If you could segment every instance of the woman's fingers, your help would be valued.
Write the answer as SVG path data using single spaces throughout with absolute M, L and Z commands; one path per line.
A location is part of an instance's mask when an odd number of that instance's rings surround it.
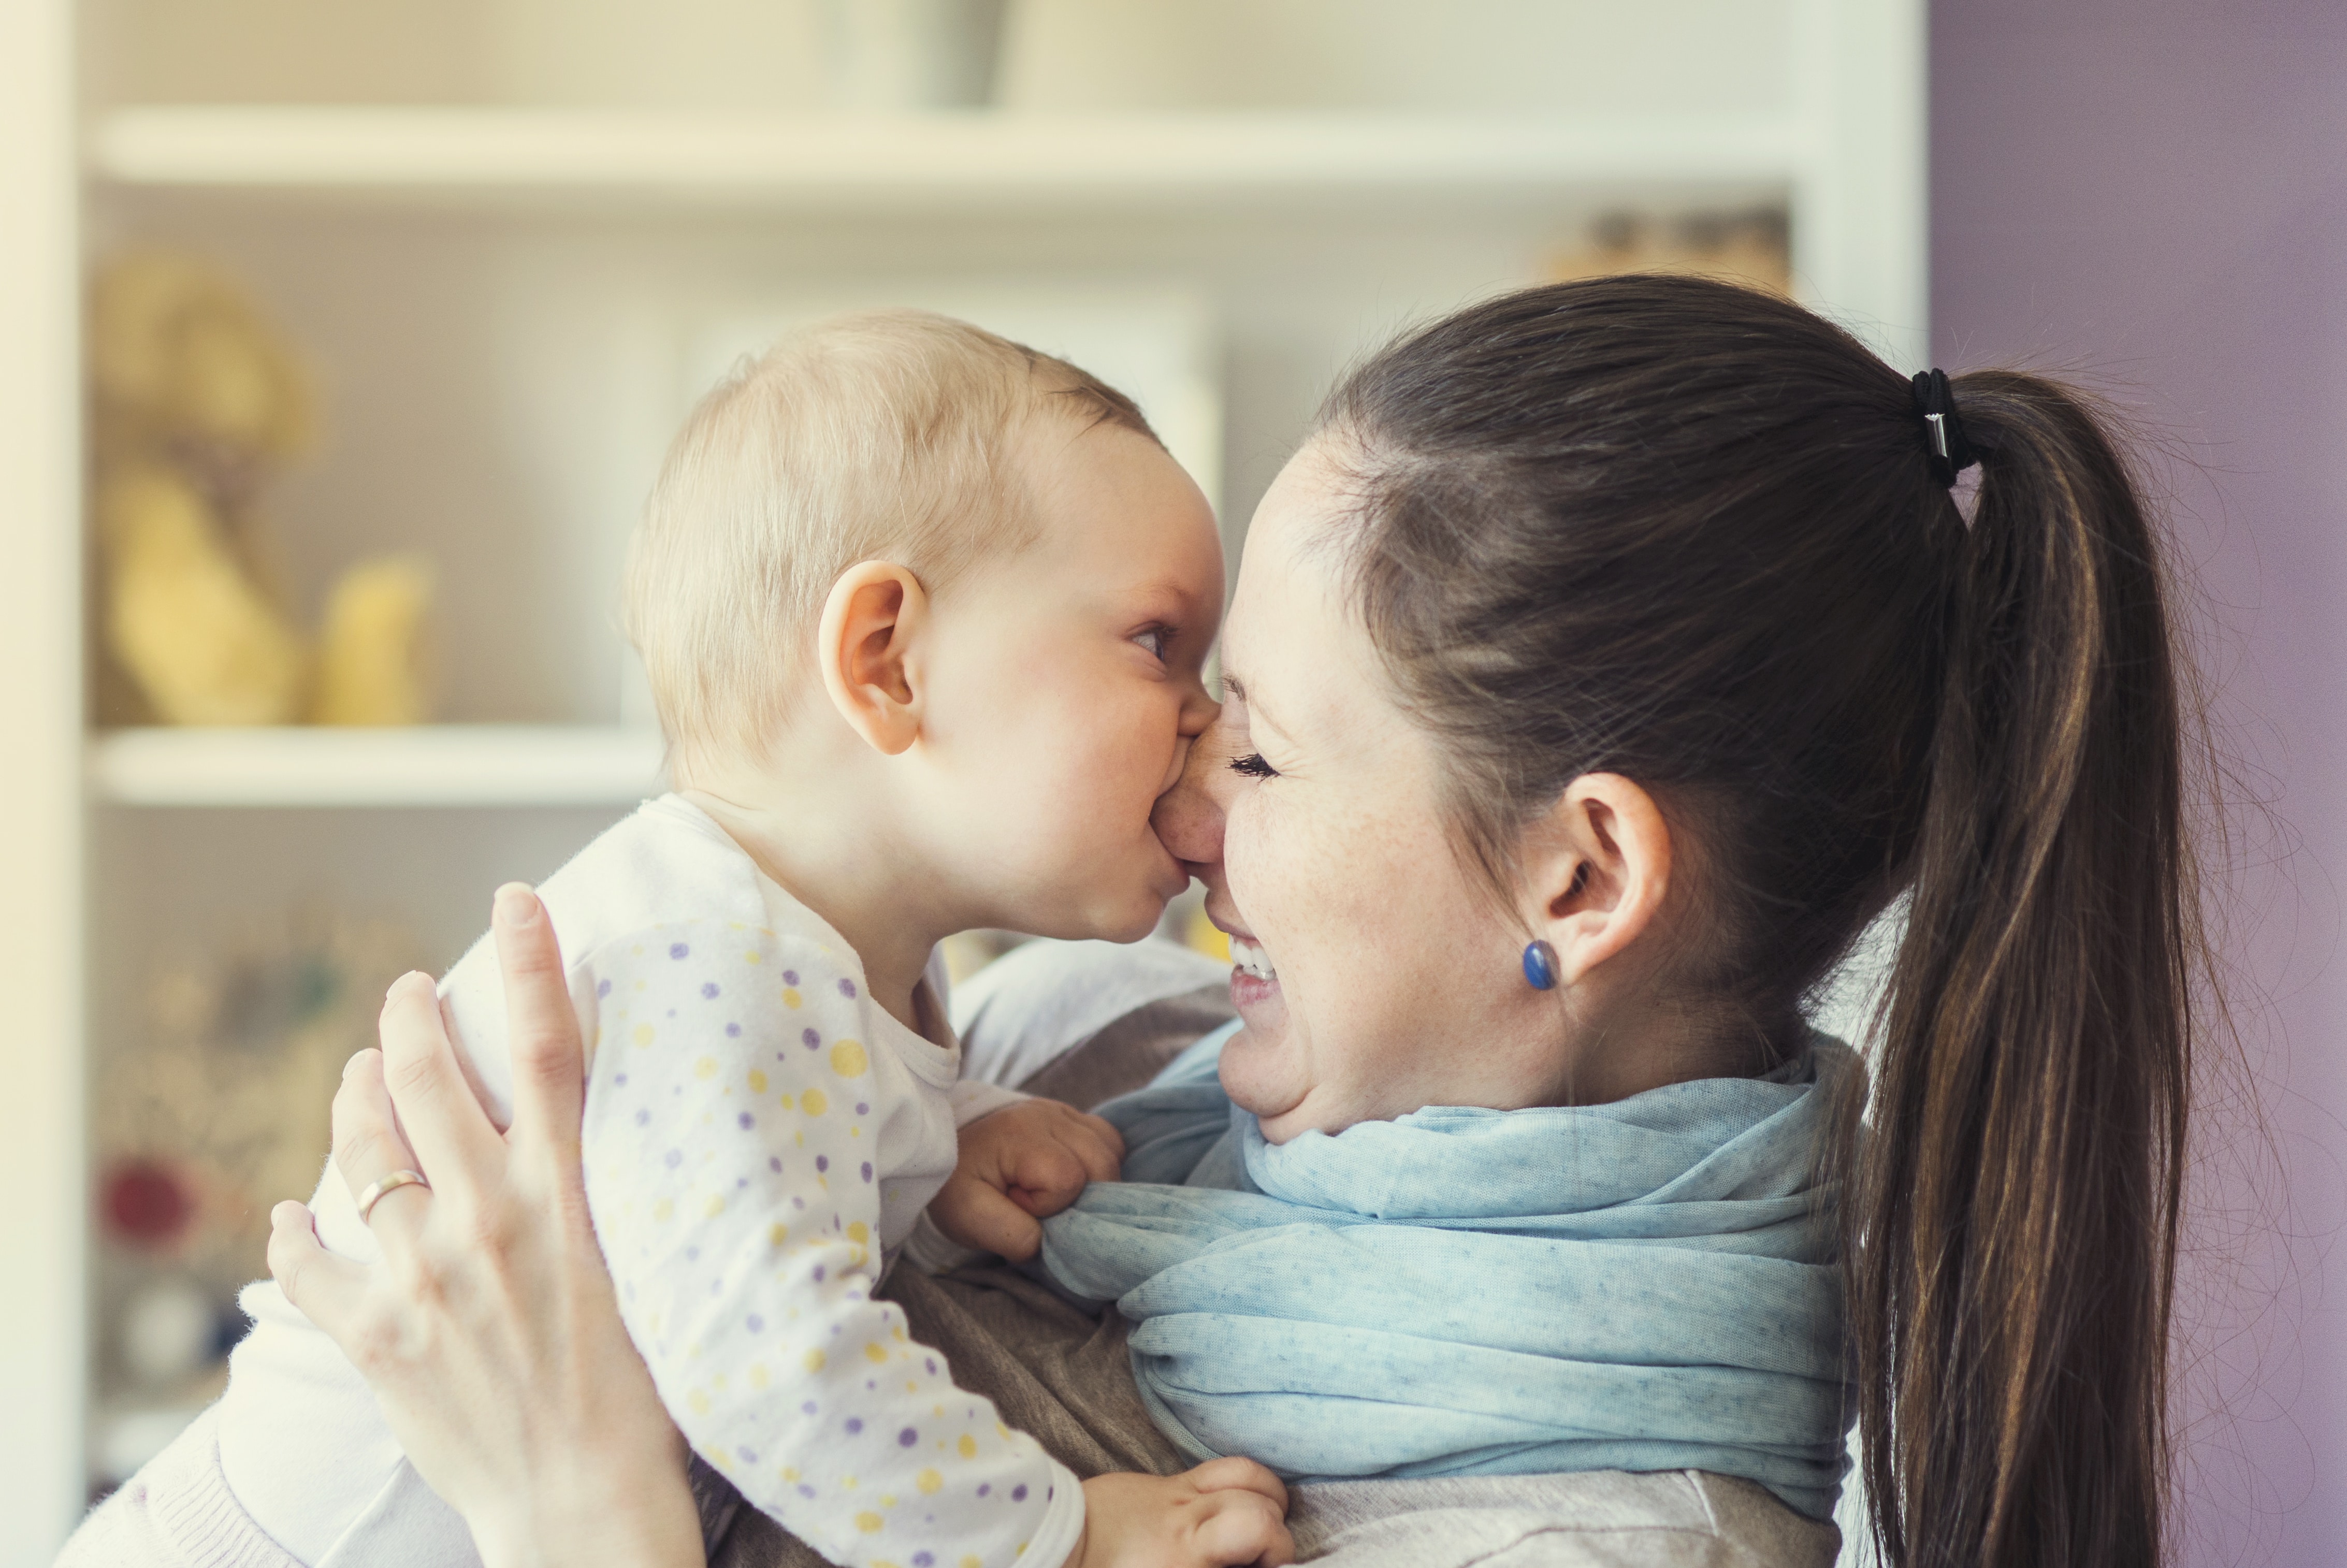
M 484 1174 L 501 1165 L 502 1143 L 456 1061 L 430 977 L 413 972 L 392 984 L 379 1023 L 384 1080 L 407 1143 L 423 1163 L 417 1167 L 445 1192 L 463 1184 L 478 1184 Z M 362 1178 L 370 1182 L 388 1173 L 377 1171 Z
M 271 1214 L 272 1232 L 266 1254 L 269 1269 L 285 1297 L 346 1350 L 354 1333 L 367 1279 L 365 1267 L 328 1254 L 316 1239 L 310 1211 L 299 1203 L 289 1201 L 278 1204 Z
M 399 1171 L 423 1169 L 399 1130 L 384 1078 L 382 1051 L 370 1050 L 358 1052 L 347 1062 L 332 1107 L 333 1149 L 335 1164 L 354 1198 L 363 1203 L 368 1187 Z M 420 1228 L 428 1199 L 426 1188 L 410 1185 L 385 1194 L 363 1217 L 382 1241 L 411 1245 Z
M 492 922 L 505 989 L 515 1097 L 513 1132 L 518 1140 L 539 1140 L 566 1163 L 576 1163 L 583 1111 L 584 1083 L 583 1049 L 577 1015 L 569 997 L 559 944 L 542 904 L 527 884 L 510 883 L 497 890 Z

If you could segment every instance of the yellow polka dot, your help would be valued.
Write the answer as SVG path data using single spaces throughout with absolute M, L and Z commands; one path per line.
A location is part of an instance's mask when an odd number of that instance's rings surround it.
M 817 1372 L 823 1369 L 825 1360 L 825 1353 L 820 1349 L 807 1351 L 804 1362 L 805 1368 L 810 1372 Z
M 705 1056 L 696 1061 L 693 1071 L 696 1079 L 706 1080 L 712 1078 L 717 1071 L 717 1062 L 713 1057 Z
M 879 1500 L 880 1505 L 883 1509 L 891 1509 L 896 1506 L 897 1500 L 894 1495 L 884 1494 Z
M 725 1201 L 723 1195 L 712 1195 L 705 1208 L 705 1217 L 714 1218 L 722 1214 L 725 1207 Z
M 794 1095 L 788 1091 L 784 1091 L 779 1098 L 779 1102 L 783 1109 L 788 1110 L 794 1108 Z
M 976 1554 L 966 1554 L 960 1561 L 958 1568 L 985 1568 L 981 1561 Z
M 640 1047 L 647 1046 L 651 1043 L 655 1036 L 655 1031 L 650 1024 L 639 1024 L 632 1032 L 633 1042 Z
M 917 1393 L 918 1389 L 917 1381 L 908 1380 L 906 1386 L 908 1394 Z
M 795 1467 L 785 1466 L 781 1469 L 780 1474 L 782 1479 L 786 1482 L 796 1482 L 800 1478 L 800 1472 Z
M 779 1246 L 784 1245 L 787 1236 L 787 1226 L 777 1223 L 770 1225 L 769 1232 L 769 1245 Z
M 876 1342 L 868 1343 L 865 1348 L 865 1353 L 868 1360 L 876 1363 L 886 1362 L 887 1353 L 884 1348 Z
M 865 1245 L 868 1240 L 869 1233 L 865 1222 L 857 1221 L 849 1224 L 845 1233 L 850 1241 L 859 1245 Z
M 730 1451 L 722 1447 L 715 1447 L 709 1450 L 712 1461 L 719 1468 L 729 1470 L 733 1468 L 734 1462 Z
M 762 1362 L 753 1364 L 746 1374 L 752 1389 L 762 1390 L 768 1387 L 769 1376 L 767 1369 Z
M 768 1087 L 768 1080 L 763 1071 L 752 1069 L 747 1075 L 748 1087 L 753 1094 L 763 1094 Z
M 785 987 L 782 994 L 787 1009 L 796 1009 L 801 1007 L 803 999 L 797 989 Z
M 959 1456 L 966 1460 L 974 1459 L 978 1452 L 978 1447 L 975 1438 L 966 1432 L 959 1439 L 957 1446 Z
M 639 944 L 631 948 L 631 952 L 633 956 L 641 956 L 644 951 L 644 948 Z
M 917 1487 L 922 1494 L 933 1494 L 941 1489 L 943 1483 L 941 1475 L 935 1469 L 923 1469 L 917 1477 Z
M 746 950 L 743 956 L 745 962 L 753 965 L 763 962 L 763 956 L 761 952 L 755 949 Z
M 809 1089 L 801 1095 L 799 1108 L 805 1113 L 812 1116 L 823 1114 L 827 1105 L 826 1098 L 820 1090 Z
M 878 1513 L 867 1511 L 856 1515 L 855 1522 L 859 1532 L 877 1532 L 883 1528 L 883 1520 Z
M 667 1199 L 661 1199 L 653 1205 L 652 1215 L 655 1221 L 665 1223 L 673 1216 L 673 1203 Z
M 710 1401 L 705 1392 L 697 1389 L 689 1392 L 687 1403 L 696 1414 L 707 1414 L 710 1409 Z
M 868 1066 L 867 1054 L 860 1043 L 852 1040 L 842 1040 L 832 1047 L 829 1055 L 830 1065 L 836 1074 L 845 1078 L 856 1078 L 865 1073 Z

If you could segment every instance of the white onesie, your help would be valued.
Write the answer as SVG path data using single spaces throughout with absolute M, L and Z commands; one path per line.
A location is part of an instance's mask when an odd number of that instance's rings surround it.
M 926 981 L 924 1003 L 942 1044 L 907 1030 L 869 999 L 859 958 L 827 924 L 766 876 L 705 813 L 672 794 L 649 803 L 599 838 L 538 889 L 559 938 L 590 1061 L 584 1132 L 587 1195 L 628 1328 L 682 1432 L 753 1503 L 835 1563 L 883 1568 L 1057 1568 L 1081 1534 L 1081 1486 L 1030 1437 L 1004 1428 L 989 1400 L 955 1389 L 941 1356 L 908 1339 L 903 1313 L 871 1290 L 956 1163 L 956 1126 L 1016 1097 L 958 1079 L 959 1053 Z M 292 1555 L 315 1568 L 473 1563 L 463 1524 L 414 1477 L 357 1370 L 265 1279 L 241 1296 L 257 1327 L 234 1353 L 219 1428 L 223 1472 L 241 1503 Z M 511 1115 L 503 983 L 486 936 L 443 980 L 442 1006 L 482 1097 L 501 1126 Z M 331 1163 L 313 1203 L 322 1242 L 344 1256 L 379 1255 Z

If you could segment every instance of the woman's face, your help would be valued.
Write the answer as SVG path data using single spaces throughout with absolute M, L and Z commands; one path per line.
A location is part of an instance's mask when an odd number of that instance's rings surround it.
M 1446 763 L 1440 745 L 1399 708 L 1367 633 L 1348 607 L 1328 539 L 1343 524 L 1341 479 L 1317 444 L 1296 455 L 1264 497 L 1252 524 L 1221 648 L 1226 702 L 1155 815 L 1160 838 L 1208 887 L 1206 913 L 1234 941 L 1233 996 L 1245 1024 L 1221 1056 L 1221 1081 L 1235 1103 L 1255 1113 L 1271 1142 L 1443 1104 L 1511 1108 L 1559 1102 L 1565 1091 L 1559 994 L 1532 991 L 1520 968 L 1523 935 L 1450 834 L 1440 794 Z

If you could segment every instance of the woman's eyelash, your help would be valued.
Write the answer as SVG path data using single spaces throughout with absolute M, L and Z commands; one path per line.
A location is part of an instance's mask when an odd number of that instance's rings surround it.
M 1227 764 L 1233 772 L 1254 778 L 1267 778 L 1278 776 L 1277 772 L 1266 763 L 1258 752 L 1235 758 Z

